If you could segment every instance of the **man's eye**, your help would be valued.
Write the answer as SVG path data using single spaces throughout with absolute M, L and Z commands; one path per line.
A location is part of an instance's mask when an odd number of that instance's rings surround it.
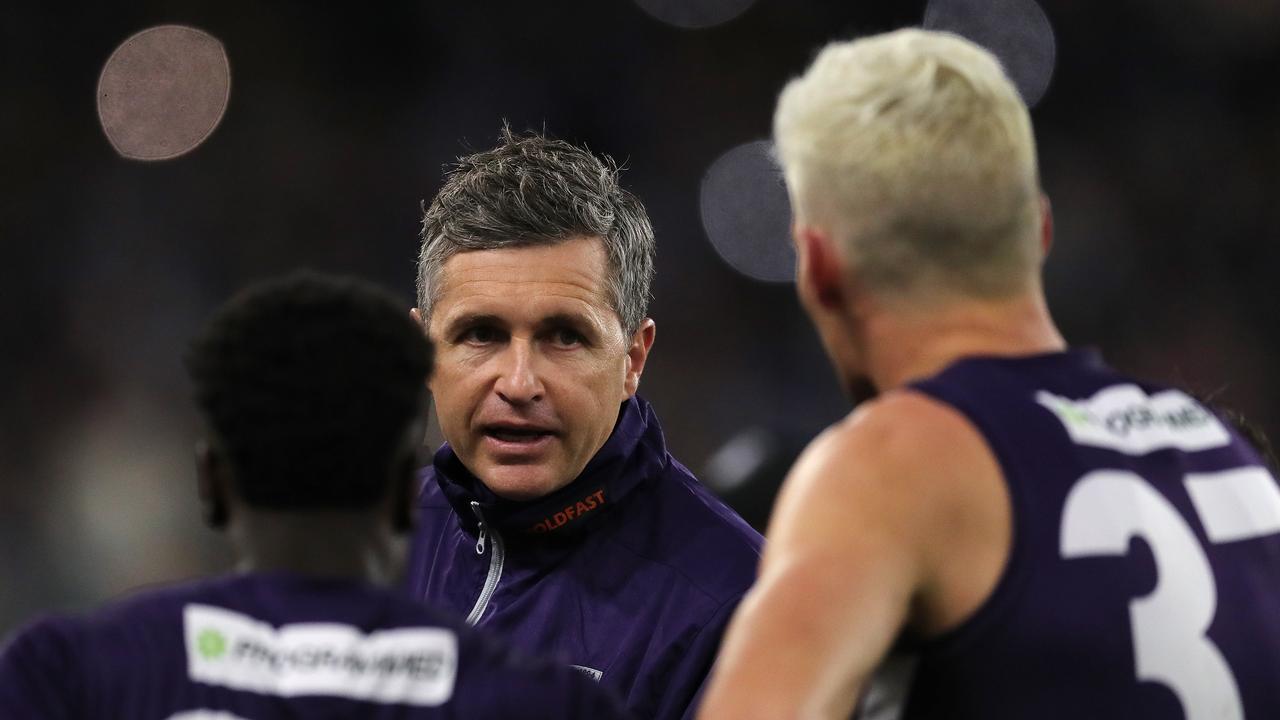
M 498 333 L 494 328 L 487 326 L 477 326 L 468 329 L 463 332 L 460 339 L 463 342 L 482 344 L 487 344 L 498 340 Z
M 580 333 L 570 329 L 558 329 L 553 334 L 553 339 L 556 344 L 564 346 L 574 346 L 582 344 L 584 339 Z

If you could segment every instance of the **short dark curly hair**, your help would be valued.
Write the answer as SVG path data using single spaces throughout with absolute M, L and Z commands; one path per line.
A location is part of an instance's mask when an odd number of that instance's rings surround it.
M 418 267 L 418 306 L 426 322 L 439 293 L 441 268 L 449 258 L 460 252 L 556 244 L 577 237 L 601 237 L 608 261 L 607 285 L 611 303 L 627 336 L 635 332 L 647 313 L 655 262 L 655 242 L 651 222 L 639 198 L 620 186 L 618 166 L 608 157 L 597 156 L 587 149 L 535 132 L 516 134 L 504 125 L 496 147 L 463 157 L 447 172 L 443 186 L 424 211 Z
M 364 281 L 303 271 L 248 287 L 221 307 L 187 351 L 185 362 L 195 387 L 195 399 L 229 461 L 238 495 L 251 506 L 272 510 L 368 508 L 386 495 L 397 451 L 426 409 L 428 380 L 433 366 L 433 349 L 422 330 L 390 294 Z

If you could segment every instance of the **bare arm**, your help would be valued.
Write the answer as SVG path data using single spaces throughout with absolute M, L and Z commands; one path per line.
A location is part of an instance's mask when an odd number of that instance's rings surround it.
M 905 625 L 928 629 L 948 623 L 947 614 L 967 614 L 987 593 L 965 593 L 965 582 L 953 583 L 935 568 L 944 567 L 969 545 L 967 517 L 989 520 L 965 511 L 965 504 L 989 503 L 989 494 L 969 492 L 973 483 L 949 481 L 956 476 L 993 476 L 998 492 L 1003 493 L 997 469 L 979 436 L 953 411 L 917 395 L 899 393 L 876 402 L 817 438 L 793 468 L 776 507 L 758 581 L 732 621 L 700 718 L 704 720 L 756 718 L 848 718 L 866 682 Z M 1006 547 L 978 587 L 993 587 Z M 976 487 L 989 489 L 992 477 L 983 477 Z

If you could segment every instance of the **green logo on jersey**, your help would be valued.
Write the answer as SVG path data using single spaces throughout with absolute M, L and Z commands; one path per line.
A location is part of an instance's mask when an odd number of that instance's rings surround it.
M 200 632 L 196 640 L 199 653 L 206 659 L 211 660 L 216 659 L 225 654 L 227 647 L 226 639 L 222 633 L 213 629 L 207 629 Z
M 1075 406 L 1063 404 L 1058 409 L 1061 416 L 1068 422 L 1079 425 L 1087 424 L 1091 421 L 1091 417 L 1089 413 Z
M 1087 425 L 1093 422 L 1093 418 L 1088 411 L 1072 401 L 1043 393 L 1046 397 L 1038 401 L 1053 410 L 1065 424 L 1078 426 Z

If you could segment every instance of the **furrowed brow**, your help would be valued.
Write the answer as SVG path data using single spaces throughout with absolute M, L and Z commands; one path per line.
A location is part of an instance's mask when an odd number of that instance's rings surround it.
M 504 323 L 497 315 L 483 313 L 465 313 L 449 320 L 444 329 L 444 337 L 451 337 L 464 330 L 474 327 L 487 325 L 498 327 L 503 327 Z
M 544 317 L 538 323 L 539 329 L 546 330 L 560 328 L 568 328 L 584 332 L 591 332 L 595 330 L 595 326 L 587 316 L 574 313 L 565 313 L 561 312 Z

